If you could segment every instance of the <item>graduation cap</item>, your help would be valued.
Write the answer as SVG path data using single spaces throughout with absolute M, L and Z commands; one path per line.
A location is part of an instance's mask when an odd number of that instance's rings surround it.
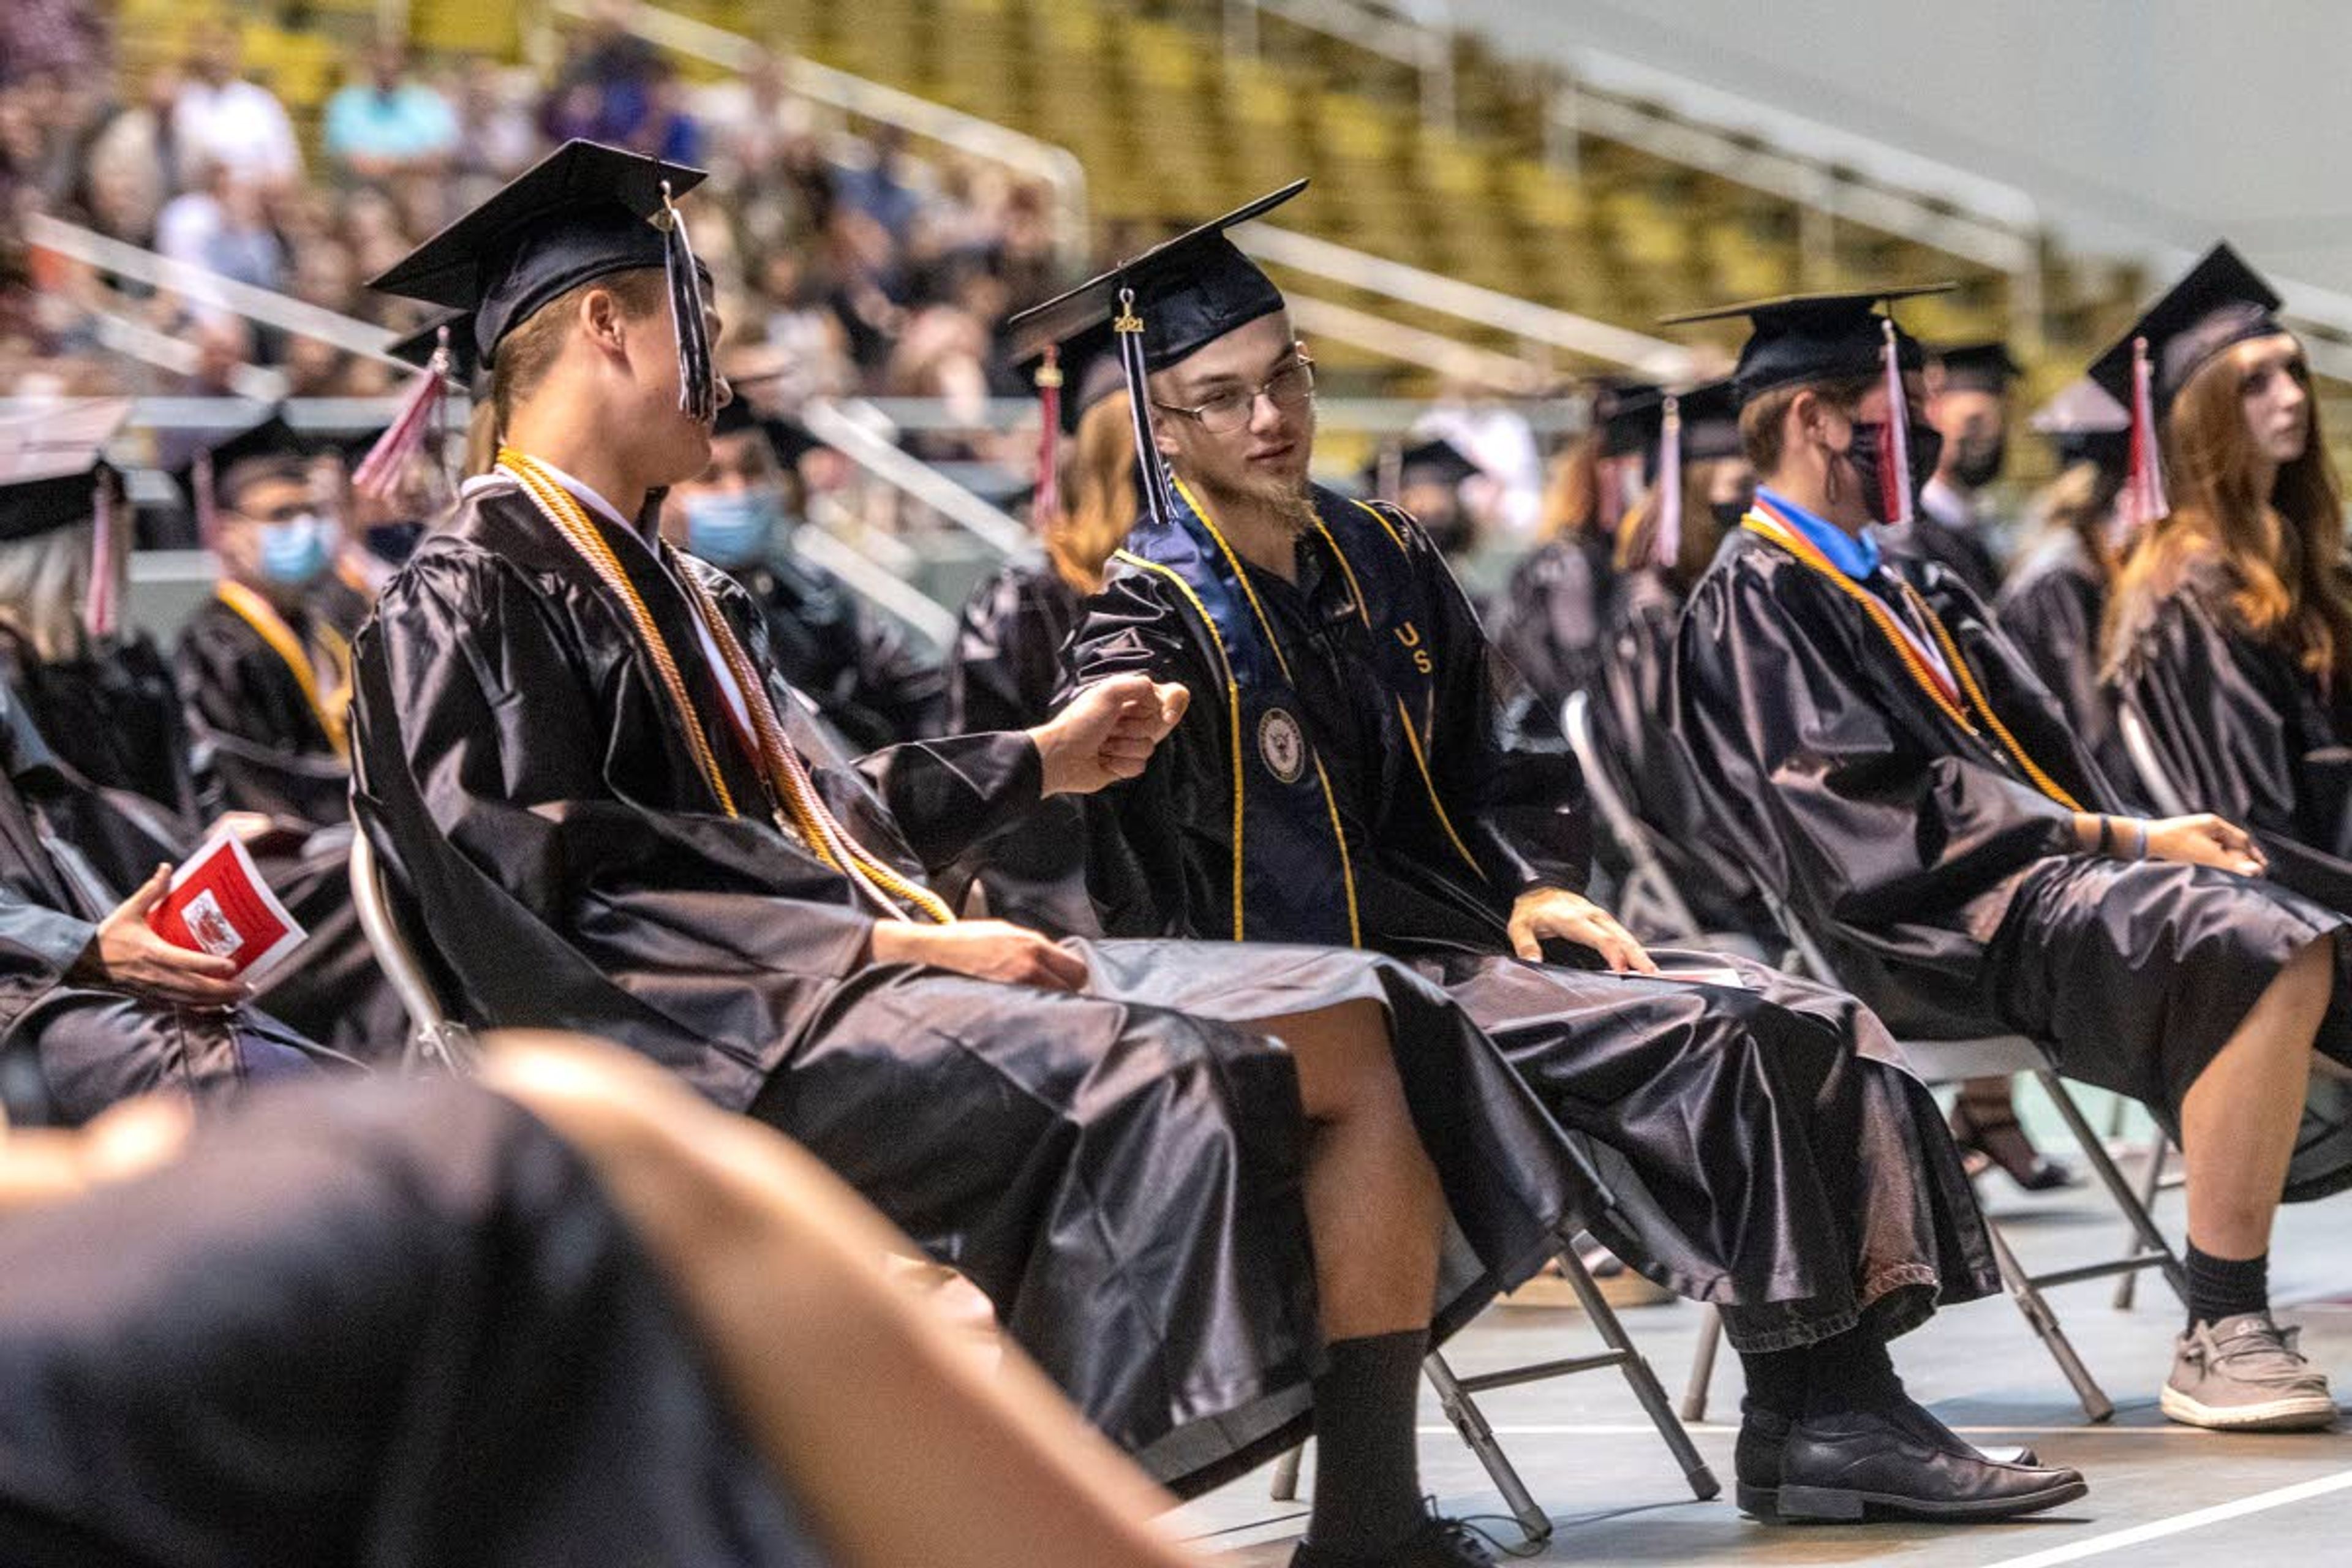
M 1920 344 L 1875 307 L 1906 299 L 1948 292 L 1955 285 L 1946 282 L 1843 292 L 1790 296 L 1667 317 L 1662 324 L 1674 325 L 1746 316 L 1752 324 L 1732 378 L 1735 398 L 1742 405 L 1763 393 L 1785 386 L 1884 374 L 1892 415 L 1880 429 L 1881 516 L 1891 525 L 1912 521 L 1915 505 L 1909 476 L 1909 421 L 1900 414 L 1906 405 L 1902 373 L 1924 368 Z
M 1415 483 L 1453 488 L 1486 470 L 1449 438 L 1435 437 L 1406 445 L 1395 452 L 1396 486 L 1399 489 Z M 1381 463 L 1377 458 L 1365 470 L 1367 481 L 1375 484 Z
M 1875 308 L 1881 304 L 1950 291 L 1956 285 L 1948 282 L 1853 291 L 1786 296 L 1666 317 L 1660 324 L 1679 325 L 1746 317 L 1752 327 L 1731 379 L 1738 401 L 1743 405 L 1762 393 L 1785 385 L 1864 377 L 1880 373 L 1889 341 L 1895 344 L 1899 370 L 1921 370 L 1925 359 L 1919 343 Z
M 258 422 L 199 449 L 192 459 L 172 475 L 188 499 L 203 535 L 209 536 L 220 502 L 258 480 L 270 478 L 306 478 L 312 460 L 328 449 L 325 445 L 293 429 L 285 421 L 279 409 L 273 406 Z
M 475 335 L 472 316 L 465 310 L 449 310 L 438 313 L 415 331 L 386 344 L 385 353 L 421 370 L 435 369 L 436 355 L 442 358 L 437 373 L 461 386 L 472 388 L 486 368 Z
M 2063 467 L 2089 461 L 2110 472 L 2122 472 L 2127 466 L 2131 420 L 2127 408 L 2086 374 L 2071 384 L 2030 416 L 2029 427 L 2050 441 Z
M 1943 346 L 1929 350 L 1929 357 L 1941 371 L 1943 385 L 1948 389 L 1980 391 L 1997 395 L 2005 395 L 2023 371 L 1999 339 L 1983 342 Z
M 2198 370 L 2237 343 L 2285 331 L 2273 314 L 2282 300 L 2275 291 L 2225 241 L 2218 243 L 2091 366 L 2087 375 L 2129 412 L 2129 438 L 2126 479 L 2117 514 L 2126 534 L 2161 517 L 2169 510 L 2162 481 L 2158 419 Z
M 0 542 L 29 539 L 88 521 L 94 522 L 90 576 L 84 608 L 85 626 L 94 637 L 111 634 L 117 621 L 113 468 L 102 453 L 131 416 L 131 399 L 82 399 L 0 422 Z
M 714 438 L 756 432 L 765 438 L 778 460 L 788 471 L 793 468 L 802 456 L 823 447 L 823 444 L 799 420 L 761 414 L 745 398 L 738 395 L 719 411 L 713 425 Z
M 685 224 L 673 203 L 706 178 L 703 171 L 577 138 L 559 147 L 370 283 L 375 290 L 472 313 L 475 341 L 484 363 L 491 363 L 505 335 L 540 309 L 574 288 L 620 271 L 661 267 L 667 278 L 678 341 L 682 410 L 706 421 L 717 412 L 717 381 L 702 307 L 708 275 L 694 256 Z
M 415 331 L 385 345 L 386 354 L 419 368 L 389 426 L 358 455 L 352 477 L 356 492 L 381 500 L 393 490 L 407 465 L 441 423 L 444 403 L 452 383 L 470 392 L 481 367 L 471 315 L 461 310 L 439 313 Z
M 1660 451 L 1666 423 L 1667 405 L 1671 400 L 1677 415 L 1680 463 L 1734 458 L 1744 454 L 1733 384 L 1728 378 L 1700 384 L 1675 395 L 1655 387 L 1639 398 L 1629 397 L 1609 416 L 1606 445 L 1612 455 L 1642 455 L 1645 479 L 1654 479 L 1666 467 Z
M 1272 280 L 1233 243 L 1224 231 L 1292 200 L 1309 184 L 1302 178 L 1147 250 L 1055 298 L 1020 312 L 1006 323 L 1015 363 L 1040 362 L 1040 389 L 1056 404 L 1064 377 L 1058 364 L 1062 346 L 1108 328 L 1126 383 L 1149 511 L 1154 522 L 1164 523 L 1174 505 L 1152 437 L 1146 378 L 1154 372 L 1171 367 L 1230 331 L 1284 309 L 1284 300 Z M 1052 484 L 1050 465 L 1041 461 L 1040 491 Z M 1055 430 L 1061 421 L 1055 406 L 1045 425 Z

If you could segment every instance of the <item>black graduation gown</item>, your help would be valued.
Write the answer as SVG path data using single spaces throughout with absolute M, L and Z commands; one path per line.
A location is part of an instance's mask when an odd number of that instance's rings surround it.
M 725 721 L 701 721 L 743 816 L 725 816 L 623 607 L 512 483 L 479 484 L 387 588 L 359 643 L 355 744 L 362 817 L 432 941 L 446 994 L 471 1022 L 577 1028 L 618 1040 L 672 1068 L 709 1098 L 778 1126 L 821 1157 L 905 1232 L 990 1294 L 1006 1328 L 1087 1415 L 1164 1483 L 1189 1491 L 1239 1473 L 1304 1431 L 1319 1343 L 1301 1191 L 1302 1130 L 1293 1064 L 1249 1024 L 1356 998 L 1385 1005 L 1401 1043 L 1398 1062 L 1468 1250 L 1450 1259 L 1440 1334 L 1540 1266 L 1585 1179 L 1542 1135 L 1542 1116 L 1485 1039 L 1418 978 L 1353 954 L 1131 942 L 1077 945 L 1092 977 L 1086 994 L 1050 993 L 868 958 L 871 921 L 849 884 L 765 816 L 763 788 Z M 899 746 L 853 769 L 838 763 L 768 661 L 765 631 L 749 597 L 716 570 L 676 555 L 720 597 L 837 815 L 860 841 L 911 875 L 945 864 L 1038 796 L 1037 753 L 1024 736 L 996 733 Z M 597 521 L 680 664 L 698 714 L 724 713 L 686 595 L 636 533 Z
M 270 1010 L 304 1033 L 361 1059 L 388 1064 L 398 1058 L 407 1033 L 404 1011 L 377 964 L 358 919 L 349 882 L 349 772 L 287 663 L 241 616 L 217 597 L 206 600 L 186 623 L 177 652 L 178 675 L 192 732 L 225 808 L 259 813 L 278 820 L 286 830 L 255 847 L 256 866 L 310 936 L 296 960 L 271 981 L 266 994 Z M 309 636 L 309 618 L 298 613 L 288 623 L 298 637 Z
M 868 608 L 834 574 L 785 551 L 735 575 L 765 616 L 772 655 L 787 682 L 811 698 L 828 721 L 861 751 L 940 735 L 945 711 L 945 680 L 939 665 L 914 647 L 898 624 Z
M 2102 637 L 2107 590 L 2104 577 L 2086 554 L 2082 541 L 2070 531 L 2050 536 L 2027 553 L 2001 592 L 1995 606 L 2000 629 L 2053 699 L 2074 735 L 2122 799 L 2144 804 L 2136 768 L 2122 744 L 2113 699 L 2101 681 Z
M 965 603 L 948 665 L 948 731 L 962 733 L 1029 728 L 1048 720 L 1062 677 L 1061 649 L 1078 616 L 1080 598 L 1041 555 L 1012 561 L 982 583 Z M 1085 816 L 1076 802 L 1056 798 L 979 844 L 967 874 L 984 890 L 990 914 L 1058 934 L 1099 934 L 1085 880 Z
M 1363 945 L 1416 963 L 1495 1038 L 1559 1125 L 1591 1152 L 1611 1192 L 1589 1227 L 1630 1264 L 1679 1293 L 1719 1305 L 1735 1346 L 1762 1352 L 1815 1342 L 1863 1322 L 1887 1338 L 1917 1325 L 1941 1302 L 1971 1300 L 1999 1289 L 1980 1218 L 1932 1096 L 1897 1066 L 1884 1030 L 1849 999 L 1755 964 L 1740 964 L 1744 989 L 1596 973 L 1591 956 L 1564 943 L 1545 965 L 1513 957 L 1506 926 L 1514 898 L 1528 886 L 1583 887 L 1588 846 L 1577 766 L 1542 706 L 1519 697 L 1434 548 L 1401 513 L 1388 511 L 1402 545 L 1367 528 L 1353 535 L 1360 551 L 1406 549 L 1421 633 L 1433 664 L 1418 746 L 1409 738 L 1371 642 L 1393 630 L 1360 622 L 1349 580 L 1313 536 L 1302 542 L 1299 584 L 1249 569 L 1297 683 L 1296 710 L 1343 829 Z M 1118 561 L 1068 649 L 1078 682 L 1135 669 L 1189 687 L 1193 705 L 1141 778 L 1097 796 L 1098 832 L 1088 860 L 1108 931 L 1229 936 L 1234 858 L 1228 704 L 1215 636 L 1168 576 Z M 1476 864 L 1474 872 L 1432 811 L 1415 758 L 1425 755 L 1434 795 Z M 1244 885 L 1244 919 L 1270 903 L 1254 868 Z M 1667 955 L 1661 962 L 1722 965 L 1714 955 Z M 1326 520 L 1344 540 L 1347 516 L 1326 506 Z
M 1596 531 L 1553 541 L 1530 552 L 1513 572 L 1494 617 L 1494 645 L 1515 668 L 1531 690 L 1556 713 L 1572 692 L 1597 689 L 1615 577 L 1612 542 Z
M 1651 847 L 1704 931 L 1744 934 L 1773 947 L 1780 937 L 1743 863 L 1708 832 L 1705 815 L 1681 754 L 1672 742 L 1666 691 L 1683 596 L 1664 569 L 1651 564 L 1619 575 L 1592 713 L 1604 764 L 1615 768 L 1617 782 L 1649 833 Z
M 1877 533 L 1887 558 L 1907 567 L 1937 563 L 1954 574 L 1979 598 L 1990 602 L 2001 584 L 2001 568 L 1986 538 L 1988 524 L 1981 520 L 1957 526 L 1934 518 L 1921 509 L 1912 523 L 1881 526 Z
M 793 1568 L 823 1563 L 797 1505 L 754 1454 L 686 1315 L 585 1163 L 544 1125 L 510 1102 L 456 1080 L 378 1080 L 262 1094 L 157 1173 L 65 1203 L 0 1216 L 0 1561 L 102 1568 L 215 1568 L 276 1563 L 374 1568 L 457 1568 L 467 1564 L 683 1563 Z
M 1719 832 L 1738 844 L 1827 951 L 1841 979 L 1900 1033 L 1949 1037 L 2013 1030 L 2042 1043 L 2066 1075 L 2137 1098 L 2166 1120 L 2282 966 L 2305 945 L 2344 928 L 2343 917 L 2282 887 L 2202 867 L 2103 858 L 2076 852 L 2071 812 L 2037 791 L 1984 737 L 1954 727 L 1913 682 L 1857 605 L 1777 545 L 1744 530 L 1733 535 L 1694 592 L 1684 618 L 1675 673 L 1675 722 Z M 1923 588 L 1960 647 L 1995 710 L 2030 755 L 2087 809 L 2103 809 L 2114 797 L 2045 691 L 1966 586 L 1931 567 Z M 2288 1195 L 2312 1197 L 2352 1183 L 2352 1143 L 2336 1091 L 2317 1081 Z M 2352 1006 L 2341 984 L 2320 1047 L 2352 1061 Z
M 304 1070 L 316 1047 L 250 1006 L 229 1012 L 172 1006 L 68 978 L 121 896 L 81 845 L 96 835 L 121 844 L 140 838 L 142 829 L 110 802 L 59 765 L 19 701 L 0 684 L 0 1048 L 14 1068 L 1 1083 L 13 1119 L 79 1124 L 123 1098 L 171 1086 L 208 1096 L 234 1089 L 251 1079 Z M 151 846 L 149 868 L 167 851 Z
M 24 703 L 32 722 L 75 774 L 101 788 L 135 792 L 185 824 L 196 824 L 204 812 L 191 747 L 172 671 L 151 637 L 139 630 L 107 639 L 76 660 L 47 661 L 12 632 L 0 627 L 0 667 Z

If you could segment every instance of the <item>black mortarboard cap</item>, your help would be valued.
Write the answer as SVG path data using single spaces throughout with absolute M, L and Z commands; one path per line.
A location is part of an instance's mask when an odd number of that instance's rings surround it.
M 763 435 L 780 463 L 790 469 L 802 456 L 823 446 L 800 420 L 761 414 L 749 399 L 740 395 L 732 398 L 719 411 L 712 428 L 715 438 L 754 432 Z
M 2090 461 L 2120 475 L 2127 466 L 2130 439 L 2129 410 L 2088 375 L 2075 380 L 2031 416 L 2028 422 L 2032 430 L 2050 441 L 2062 465 Z
M 1686 464 L 1740 456 L 1744 449 L 1738 428 L 1738 407 L 1729 378 L 1706 383 L 1674 395 L 1681 425 L 1681 461 Z M 1664 389 L 1654 389 L 1638 397 L 1627 397 L 1609 415 L 1604 448 L 1609 456 L 1642 455 L 1645 479 L 1656 479 L 1667 395 Z
M 196 475 L 199 465 L 209 465 L 211 494 L 220 504 L 227 504 L 237 490 L 261 478 L 306 474 L 310 461 L 329 449 L 327 444 L 306 436 L 287 425 L 279 409 L 272 408 L 260 421 L 209 445 L 173 475 L 195 509 L 204 505 Z
M 707 177 L 702 170 L 576 139 L 553 151 L 471 211 L 454 221 L 368 285 L 378 291 L 472 312 L 482 362 L 490 363 L 504 335 L 540 308 L 573 288 L 621 270 L 668 266 L 671 258 L 664 189 L 673 197 L 682 196 Z
M 2286 331 L 2273 317 L 2282 299 L 2226 242 L 2218 242 L 2176 285 L 2157 301 L 2090 367 L 2090 376 L 2128 409 L 2133 398 L 2134 344 L 2144 338 L 2152 363 L 2154 401 L 2161 410 L 2204 364 L 2235 343 Z
M 1398 453 L 1398 468 L 1401 484 L 1420 482 L 1452 486 L 1483 472 L 1483 468 L 1450 439 L 1440 437 L 1408 444 Z
M 120 431 L 131 411 L 128 398 L 79 400 L 0 421 L 0 542 L 30 538 L 89 520 L 94 515 L 96 487 L 113 469 L 104 458 L 104 447 Z
M 1234 245 L 1224 231 L 1295 198 L 1309 183 L 1302 178 L 1149 249 L 1055 299 L 1021 311 L 1006 323 L 1015 363 L 1035 360 L 1048 344 L 1064 344 L 1121 316 L 1121 290 L 1133 289 L 1135 314 L 1142 319 L 1143 359 L 1148 371 L 1162 371 L 1237 328 L 1283 308 L 1282 296 L 1270 279 Z
M 2023 373 L 2001 341 L 1993 340 L 1930 348 L 1928 357 L 1941 371 L 1944 386 L 1957 390 L 1977 390 L 2002 395 Z
M 1656 411 L 1664 390 L 1660 384 L 1646 381 L 1621 380 L 1606 384 L 1593 395 L 1592 416 L 1600 431 L 1601 455 L 1610 458 L 1639 455 L 1654 442 L 1657 428 Z
M 1853 291 L 1787 296 L 1665 317 L 1660 324 L 1677 325 L 1746 317 L 1752 327 L 1731 379 L 1735 395 L 1741 405 L 1778 386 L 1871 376 L 1883 370 L 1885 321 L 1876 307 L 1900 300 L 1949 291 L 1954 284 L 1937 283 Z M 1899 365 L 1906 370 L 1923 368 L 1924 356 L 1917 342 L 1895 327 Z

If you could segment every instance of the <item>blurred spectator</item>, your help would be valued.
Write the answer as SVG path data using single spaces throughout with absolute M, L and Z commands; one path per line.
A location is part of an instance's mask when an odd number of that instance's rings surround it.
M 409 76 L 405 45 L 396 38 L 381 38 L 369 47 L 364 61 L 365 79 L 350 82 L 331 97 L 325 110 L 322 137 L 325 154 L 348 175 L 360 181 L 381 181 L 413 174 L 436 174 L 446 168 L 457 149 L 459 125 L 450 104 L 437 89 Z
M 285 290 L 287 261 L 285 249 L 272 224 L 260 187 L 247 179 L 226 178 L 219 191 L 220 221 L 203 247 L 203 264 L 211 270 L 239 282 L 277 292 Z
M 94 72 L 103 62 L 105 26 L 87 0 L 9 0 L 0 10 L 0 87 L 13 86 L 36 72 L 75 78 Z
M 835 184 L 840 202 L 871 218 L 882 226 L 895 244 L 904 245 L 922 205 L 918 190 L 905 177 L 904 132 L 897 126 L 886 126 L 875 138 L 870 163 L 844 172 Z
M 83 221 L 114 237 L 144 247 L 153 242 L 158 215 L 173 190 L 176 162 L 173 131 L 173 110 L 180 86 L 177 71 L 167 65 L 148 73 L 138 102 L 114 107 L 93 132 L 83 152 L 80 183 L 72 201 Z
M 292 186 L 303 177 L 301 155 L 288 112 L 268 89 L 238 75 L 242 50 L 235 30 L 216 22 L 197 31 L 189 58 L 187 79 L 182 84 L 173 114 L 173 135 L 183 161 L 208 158 L 228 164 L 242 175 L 271 186 Z
M 163 206 L 155 223 L 155 248 L 165 257 L 194 266 L 209 267 L 208 256 L 213 240 L 226 225 L 227 190 L 237 178 L 229 165 L 216 159 L 204 157 L 194 160 L 186 187 Z
M 459 74 L 456 110 L 457 139 L 452 165 L 460 184 L 451 205 L 457 210 L 466 210 L 527 167 L 540 153 L 539 133 L 520 96 L 508 89 L 501 68 L 492 60 L 478 58 L 467 60 Z
M 575 36 L 544 105 L 541 126 L 550 142 L 580 136 L 616 144 L 633 144 L 651 112 L 655 82 L 666 70 L 651 45 L 627 29 L 629 0 L 604 0 Z

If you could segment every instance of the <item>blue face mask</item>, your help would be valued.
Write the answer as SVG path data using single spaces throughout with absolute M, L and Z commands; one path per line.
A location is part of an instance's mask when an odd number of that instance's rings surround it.
M 308 515 L 260 525 L 257 561 L 260 573 L 268 582 L 290 587 L 308 586 L 326 573 L 332 562 L 331 524 L 320 518 Z
M 686 498 L 687 547 L 691 553 L 722 569 L 732 570 L 764 561 L 784 518 L 782 493 L 771 487 L 731 492 L 710 492 Z

